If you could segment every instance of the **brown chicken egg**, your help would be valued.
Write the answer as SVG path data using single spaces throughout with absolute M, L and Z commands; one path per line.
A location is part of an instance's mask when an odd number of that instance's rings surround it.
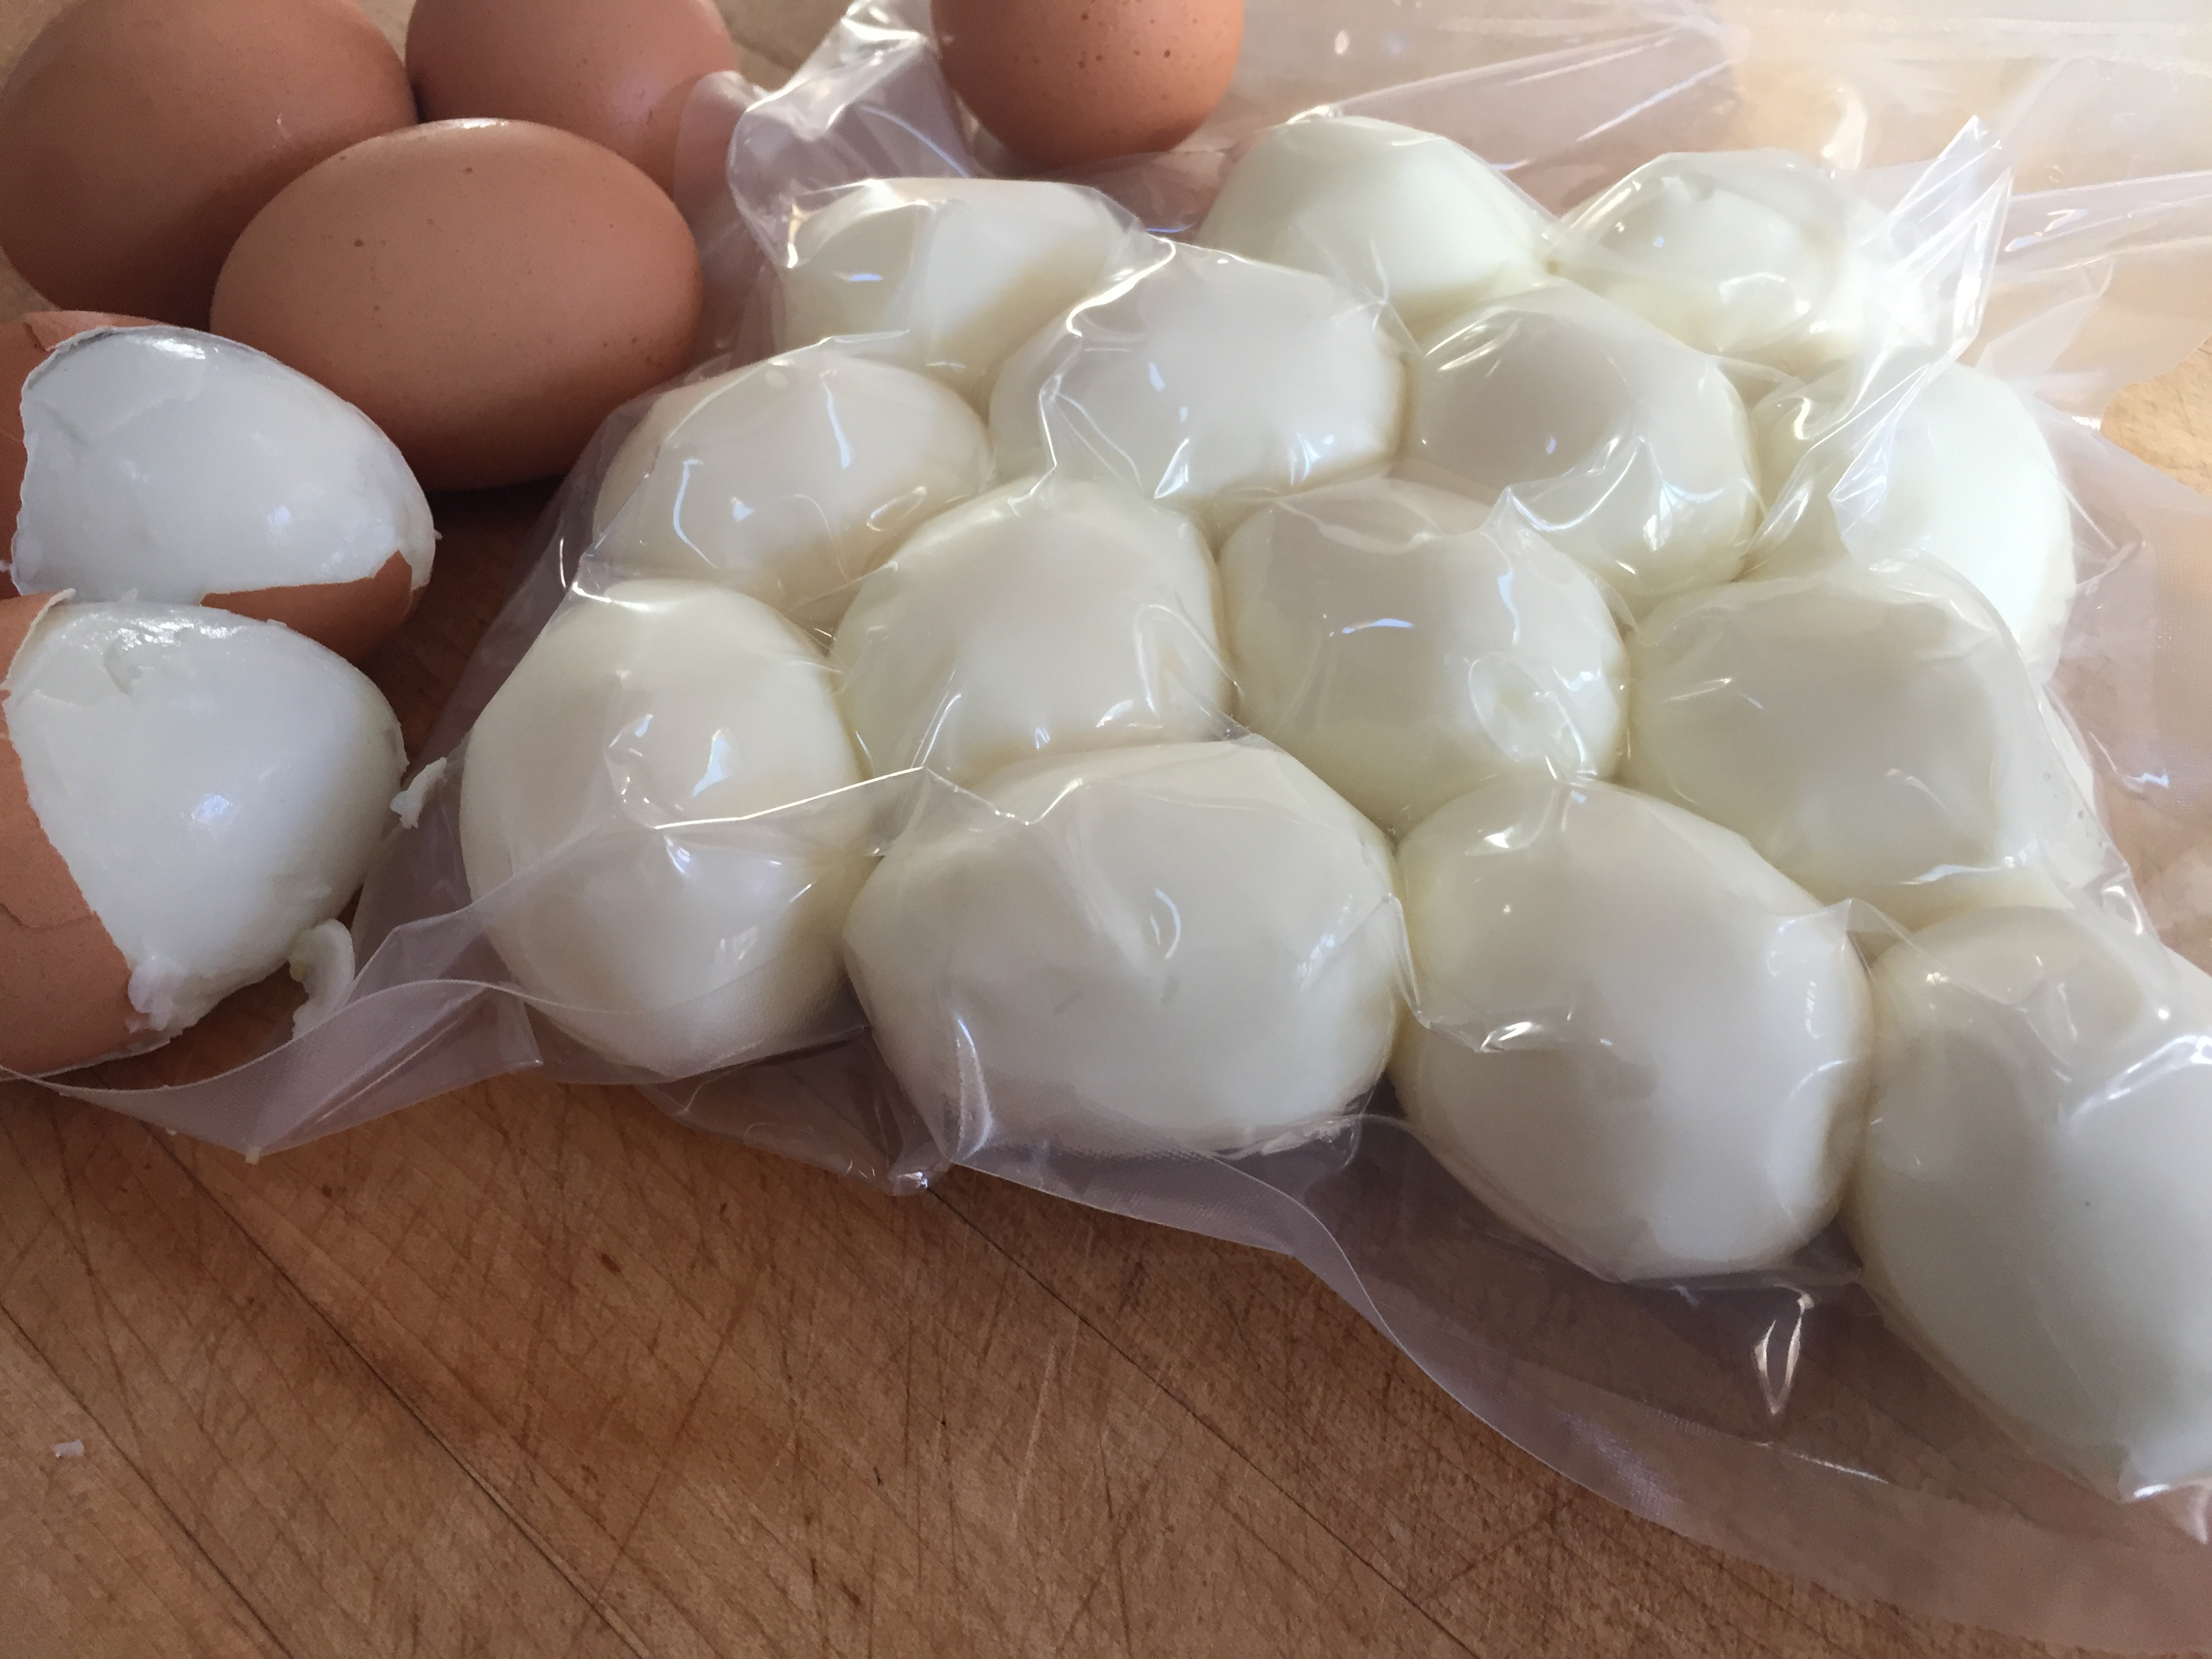
M 482 116 L 529 120 L 568 131 L 602 143 L 640 167 L 665 189 L 672 188 L 680 120 L 690 88 L 704 74 L 738 68 L 737 53 L 726 28 L 710 0 L 418 0 L 408 26 L 406 64 L 426 121 Z
M 8 550 L 14 536 L 27 467 L 21 395 L 25 380 L 63 342 L 80 333 L 100 327 L 125 327 L 143 325 L 144 319 L 91 312 L 41 312 L 0 325 L 0 600 L 16 594 L 9 568 Z
M 192 326 L 204 325 L 216 277 L 234 240 L 264 204 L 313 164 L 361 140 L 414 122 L 414 101 L 398 56 L 351 0 L 80 0 L 46 27 L 0 88 L 0 245 L 24 278 L 56 306 L 130 313 Z
M 431 489 L 500 486 L 563 471 L 611 408 L 680 371 L 690 356 L 702 303 L 702 276 L 690 231 L 672 202 L 639 170 L 599 144 L 548 126 L 511 121 L 444 121 L 372 139 L 324 162 L 281 192 L 239 239 L 216 287 L 213 329 L 268 353 L 351 402 L 395 441 L 422 484 Z
M 1228 89 L 1243 29 L 1242 0 L 935 0 L 933 19 L 944 71 L 951 86 L 984 127 L 1020 156 L 1049 167 L 1066 167 L 1127 154 L 1170 149 L 1200 126 Z

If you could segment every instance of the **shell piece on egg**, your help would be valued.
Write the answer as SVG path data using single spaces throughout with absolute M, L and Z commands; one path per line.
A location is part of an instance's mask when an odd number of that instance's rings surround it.
M 222 998 L 283 966 L 301 933 L 337 915 L 352 896 L 386 829 L 404 757 L 398 723 L 374 685 L 335 654 L 287 629 L 198 607 L 90 603 L 47 610 L 14 657 L 3 686 L 6 734 L 36 832 L 65 865 L 70 881 L 127 968 L 128 1025 L 134 1040 L 173 1036 L 204 1017 Z M 38 946 L 40 932 L 64 930 L 57 959 L 71 975 L 83 973 L 82 918 L 49 882 L 35 917 L 9 906 Z M 35 988 L 40 957 L 25 955 L 32 979 L 0 990 L 0 1006 Z M 97 1058 L 102 1048 L 47 1058 L 58 1066 Z
M 1196 740 L 1225 734 L 1232 698 L 1216 625 L 1215 571 L 1204 539 L 1186 516 L 1108 486 L 1046 479 L 995 492 L 932 521 L 864 581 L 838 629 L 830 656 L 842 674 L 841 702 L 872 769 L 879 775 L 920 765 L 970 787 L 1015 761 L 1138 743 Z
M 1143 258 L 1148 240 L 1104 196 L 1075 185 L 1031 180 L 915 178 L 867 180 L 839 191 L 799 219 L 791 234 L 788 267 L 781 273 L 775 330 L 780 349 L 787 352 L 832 337 L 888 336 L 868 344 L 868 356 L 933 375 L 979 404 L 986 404 L 1005 359 L 1060 313 L 1102 287 L 1115 265 Z
M 1607 785 L 1524 776 L 1503 780 L 1445 806 L 1401 843 L 1401 855 L 1419 1020 L 1404 1036 L 1391 1071 L 1411 1123 L 1451 1172 L 1512 1224 L 1603 1278 L 1637 1280 L 1718 1274 L 1775 1264 L 1814 1237 L 1833 1215 L 1855 1143 L 1869 1067 L 1871 1016 L 1864 969 L 1843 920 L 1771 867 L 1739 836 L 1659 800 Z
M 994 471 L 989 438 L 972 409 L 946 386 L 915 373 L 819 344 L 663 392 L 616 453 L 600 485 L 594 514 L 595 559 L 625 574 L 711 581 L 735 589 L 811 626 L 834 627 L 858 583 L 922 522 L 988 488 Z
M 2040 908 L 1987 910 L 1943 922 L 1887 951 L 1874 974 L 1881 1031 L 1872 1114 L 1844 1214 L 1870 1289 L 1887 1317 L 1943 1370 L 2044 1455 L 2109 1495 L 2130 1499 L 2212 1478 L 2212 979 L 2159 943 L 2095 912 Z
M 1403 945 L 1389 848 L 1381 834 L 1296 760 L 1255 738 L 1145 746 L 1023 763 L 997 775 L 975 797 L 933 796 L 921 822 L 895 843 L 852 908 L 846 953 L 878 1042 L 907 1092 L 949 1150 L 992 1141 L 1110 1154 L 1177 1148 L 1237 1154 L 1314 1134 L 1361 1103 L 1381 1074 L 1396 1028 Z
M 1401 836 L 1444 803 L 1504 773 L 1527 770 L 1564 778 L 1606 775 L 1617 764 L 1626 717 L 1626 655 L 1603 590 L 1589 571 L 1548 544 L 1513 514 L 1402 479 L 1369 479 L 1304 492 L 1270 504 L 1245 522 L 1221 550 L 1224 624 L 1244 724 L 1294 754 L 1387 831 Z
M 1194 241 L 1240 256 L 1316 271 L 1352 290 L 1389 301 L 1416 336 L 1488 297 L 1543 280 L 1547 251 L 1543 214 L 1486 162 L 1463 147 L 1437 135 L 1365 117 L 1337 116 L 1299 119 L 1267 131 L 1233 167 Z
M 1632 644 L 1631 739 L 1622 780 L 1741 833 L 1774 865 L 1826 902 L 1860 898 L 1911 929 L 1969 908 L 2053 903 L 2102 883 L 2118 860 L 2081 790 L 2077 759 L 2059 744 L 2040 692 L 2005 630 L 1972 588 L 1932 563 L 1871 569 L 1844 562 L 1807 576 L 1741 582 L 1679 600 L 1649 617 Z
M 860 779 L 860 762 L 837 712 L 830 668 L 811 641 L 758 600 L 701 583 L 642 580 L 575 601 L 549 624 L 478 719 L 463 757 L 459 830 L 470 892 L 484 908 L 490 939 L 518 983 L 563 1029 L 614 1060 L 672 1079 L 764 1055 L 814 1037 L 844 988 L 837 945 L 847 908 L 869 869 L 871 825 L 843 790 Z
M 1224 534 L 1267 499 L 1386 466 L 1398 445 L 1406 374 L 1401 331 L 1379 301 L 1358 299 L 1325 277 L 1190 246 L 1166 244 L 1154 264 L 1079 306 L 1014 354 L 991 399 L 992 431 L 1005 477 L 1034 476 L 1055 468 L 1073 477 L 1119 483 L 1196 515 L 1212 534 Z
M 1426 344 L 1417 369 L 1401 475 L 1492 501 L 1510 489 L 1551 543 L 1605 579 L 1639 615 L 1665 597 L 1730 580 L 1741 569 L 1760 517 L 1761 501 L 1745 406 L 1719 364 L 1626 312 L 1571 285 L 1556 283 L 1479 308 L 1444 325 Z
M 21 404 L 27 458 L 11 569 L 21 592 L 71 591 L 79 600 L 203 605 L 286 624 L 350 658 L 366 653 L 398 626 L 429 578 L 435 538 L 428 504 L 397 448 L 363 414 L 314 382 L 253 349 L 191 330 L 152 325 L 78 337 L 58 347 L 26 381 Z

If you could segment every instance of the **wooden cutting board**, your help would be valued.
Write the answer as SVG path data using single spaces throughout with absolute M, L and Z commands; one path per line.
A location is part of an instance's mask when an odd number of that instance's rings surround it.
M 27 1088 L 0 1088 L 0 1659 L 94 1656 L 1500 1656 L 1502 1659 L 1689 1659 L 1689 1656 L 2016 1656 L 2042 1650 L 1836 1597 L 1717 1554 L 1611 1508 L 1526 1458 L 1462 1411 L 1306 1272 L 1285 1260 L 1091 1212 L 964 1172 L 903 1201 L 677 1127 L 633 1092 L 509 1079 L 471 1088 L 259 1166 Z M 431 600 L 372 666 L 416 744 L 500 598 L 542 491 L 441 501 L 442 546 Z M 2212 485 L 2212 357 L 2130 392 L 2110 425 L 2119 441 L 2200 487 Z M 831 9 L 814 0 L 732 15 L 762 74 L 804 53 Z M 13 62 L 55 0 L 0 0 L 0 61 Z M 405 0 L 371 4 L 397 35 Z M 10 276 L 5 316 L 36 303 Z

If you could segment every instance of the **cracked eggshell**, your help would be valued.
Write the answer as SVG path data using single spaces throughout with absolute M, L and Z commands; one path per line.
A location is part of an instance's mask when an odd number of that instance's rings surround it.
M 947 1149 L 993 1140 L 1112 1154 L 1182 1148 L 1233 1155 L 1323 1130 L 1364 1097 L 1381 1074 L 1396 1029 L 1403 945 L 1389 848 L 1382 836 L 1296 760 L 1257 739 L 1135 747 L 1022 764 L 992 779 L 976 797 L 933 798 L 921 822 L 896 842 L 852 907 L 846 954 L 879 1048 Z
M 1559 233 L 1558 271 L 1702 351 L 1759 362 L 1800 379 L 1817 375 L 1853 356 L 1869 331 L 1899 325 L 1917 332 L 1930 329 L 1894 270 L 1896 257 L 1880 213 L 1843 191 L 1831 170 L 1784 151 L 1725 151 L 1668 155 L 1649 162 L 1572 214 Z
M 0 800 L 0 830 L 13 854 L 0 865 L 9 931 L 0 960 L 0 1032 L 32 1038 L 31 1061 L 9 1054 L 15 1068 L 60 1067 L 95 1059 L 127 1042 L 174 1036 L 230 994 L 284 965 L 301 933 L 336 916 L 354 895 L 385 829 L 404 759 L 398 723 L 374 685 L 335 654 L 284 628 L 194 606 L 56 604 L 27 629 L 0 689 L 8 769 L 20 769 L 21 811 Z M 0 609 L 18 628 L 46 602 L 19 599 Z M 70 1024 L 51 1035 L 34 1023 L 41 1010 Z M 125 1003 L 112 998 L 118 962 L 125 971 Z
M 1116 264 L 1142 258 L 1146 238 L 1105 198 L 1090 188 L 1036 180 L 911 178 L 868 180 L 845 188 L 797 221 L 777 291 L 776 338 L 786 352 L 833 337 L 889 336 L 869 343 L 868 356 L 933 375 L 984 406 L 1004 361 L 1048 323 L 1102 286 Z
M 1390 834 L 1401 836 L 1443 804 L 1505 772 L 1532 770 L 1557 777 L 1604 776 L 1617 764 L 1625 723 L 1626 655 L 1604 592 L 1594 576 L 1519 522 L 1466 497 L 1403 480 L 1376 479 L 1326 487 L 1271 503 L 1245 522 L 1221 550 L 1224 628 L 1245 725 L 1290 751 Z
M 1844 562 L 1808 576 L 1745 581 L 1686 598 L 1651 615 L 1632 643 L 1632 733 L 1621 780 L 1737 831 L 1780 870 L 1826 902 L 1863 899 L 1911 929 L 1967 908 L 2054 903 L 2101 883 L 2118 862 L 2078 782 L 2077 762 L 2056 740 L 2045 703 L 2008 635 L 1977 593 L 1941 567 L 1923 564 L 1870 569 Z
M 1424 823 L 1400 848 L 1419 1024 L 1408 1025 L 1391 1071 L 1410 1122 L 1449 1170 L 1509 1223 L 1600 1276 L 1627 1281 L 1701 1276 L 1752 1269 L 1784 1260 L 1833 1216 L 1859 1125 L 1872 1036 L 1866 975 L 1843 920 L 1768 865 L 1741 838 L 1668 804 L 1601 783 L 1517 777 L 1462 796 Z
M 878 775 L 921 764 L 968 787 L 1018 760 L 1141 743 L 1195 740 L 1225 734 L 1233 694 L 1221 658 L 1214 567 L 1203 538 L 1188 517 L 1108 486 L 1045 479 L 995 492 L 932 521 L 864 581 L 838 629 L 830 655 L 841 675 L 841 701 L 861 748 Z
M 149 326 L 79 337 L 60 346 L 27 379 L 21 404 L 27 457 L 11 569 L 21 592 L 70 591 L 79 600 L 198 604 L 285 624 L 351 659 L 367 654 L 403 621 L 429 578 L 435 538 L 428 504 L 395 446 L 360 411 L 275 359 L 231 341 L 181 328 Z
M 1224 534 L 1266 499 L 1386 466 L 1399 441 L 1406 372 L 1401 329 L 1379 301 L 1359 299 L 1323 276 L 1185 245 L 1164 245 L 1155 264 L 1075 308 L 1018 351 L 1006 365 L 991 401 L 991 426 L 1003 477 L 1027 477 L 1057 470 L 1072 477 L 1118 483 L 1196 515 L 1212 534 Z
M 2212 1478 L 2212 980 L 2157 942 L 2094 911 L 1986 910 L 1935 926 L 1887 951 L 1874 974 L 1881 1033 L 1873 1111 L 1846 1207 L 1846 1222 L 1883 1315 L 1967 1393 L 2048 1458 L 2111 1496 L 2130 1499 Z
M 860 581 L 922 522 L 988 488 L 994 474 L 990 440 L 975 414 L 955 392 L 922 374 L 818 344 L 664 392 L 617 452 L 600 485 L 594 511 L 595 559 L 627 574 L 710 581 L 739 591 L 811 626 L 834 627 Z
M 1462 146 L 1434 134 L 1368 117 L 1336 116 L 1296 120 L 1265 133 L 1232 167 L 1194 242 L 1233 254 L 1317 272 L 1352 290 L 1387 301 L 1416 335 L 1500 291 L 1534 285 L 1544 277 L 1547 252 L 1544 215 L 1494 168 Z
M 1417 368 L 1401 475 L 1492 502 L 1510 489 L 1548 540 L 1607 580 L 1638 614 L 1672 595 L 1731 580 L 1741 568 L 1763 507 L 1745 407 L 1721 365 L 1626 311 L 1567 283 L 1553 283 L 1485 306 L 1446 325 L 1427 342 Z
M 668 1078 L 688 1076 L 805 1041 L 843 989 L 837 942 L 848 905 L 870 866 L 866 814 L 832 795 L 860 780 L 860 762 L 837 712 L 829 666 L 811 641 L 758 600 L 702 583 L 642 580 L 574 602 L 549 624 L 477 721 L 462 761 L 459 834 L 471 893 L 484 910 L 490 939 L 518 983 L 565 1030 L 611 1059 Z
M 2045 678 L 2057 663 L 2076 586 L 2071 501 L 2048 443 L 2024 398 L 2004 381 L 1974 368 L 1948 363 L 1936 367 L 1902 410 L 1882 449 L 1884 490 L 1864 527 L 1883 555 L 1921 554 L 1935 558 L 1976 587 L 2003 618 L 2032 666 Z M 1778 500 L 1816 441 L 1837 427 L 1852 392 L 1849 371 L 1838 371 L 1810 385 L 1777 392 L 1753 408 L 1752 418 L 1767 490 Z M 1832 538 L 1799 538 L 1760 564 L 1760 574 L 1793 574 L 1843 550 Z M 1839 483 L 1849 458 L 1838 458 L 1802 486 L 1826 493 Z

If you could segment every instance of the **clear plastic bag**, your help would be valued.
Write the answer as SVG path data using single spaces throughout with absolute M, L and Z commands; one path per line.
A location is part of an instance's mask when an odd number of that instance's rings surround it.
M 2120 1504 L 2024 1450 L 1878 1317 L 1839 1226 L 1813 1110 L 1773 1210 L 1811 1237 L 1779 1265 L 1622 1284 L 1577 1268 L 1470 1198 L 1382 1083 L 1391 998 L 1424 995 L 1380 840 L 1315 806 L 1304 765 L 1258 738 L 1116 750 L 1103 761 L 1038 718 L 1035 758 L 972 791 L 908 770 L 865 779 L 791 807 L 696 812 L 629 762 L 600 767 L 596 825 L 509 880 L 474 888 L 463 829 L 466 739 L 539 637 L 672 572 L 619 552 L 629 502 L 672 532 L 685 521 L 632 474 L 672 453 L 645 403 L 611 420 L 548 518 L 542 551 L 453 697 L 353 925 L 360 970 L 349 996 L 297 1038 L 220 1077 L 163 1089 L 68 1091 L 252 1153 L 295 1144 L 489 1074 L 540 1067 L 549 1076 L 640 1084 L 667 1110 L 708 1128 L 904 1190 L 949 1159 L 1126 1213 L 1286 1252 L 1309 1264 L 1469 1410 L 1560 1470 L 1636 1512 L 1764 1564 L 1878 1598 L 2047 1640 L 2141 1650 L 2212 1643 L 2201 1490 L 2117 1471 Z M 1659 155 L 1729 147 L 1787 147 L 1844 172 L 1919 302 L 1874 331 L 1780 481 L 1757 476 L 1740 588 L 1848 586 L 1897 563 L 1902 532 L 1886 504 L 1917 398 L 1954 355 L 2006 384 L 2046 445 L 2072 525 L 2075 586 L 2045 700 L 2016 657 L 1987 696 L 2025 789 L 2047 805 L 2088 785 L 2111 838 L 2082 816 L 2028 838 L 2063 842 L 2093 925 L 2130 933 L 2146 919 L 2168 946 L 2212 963 L 2212 504 L 2105 443 L 2093 421 L 2112 391 L 2175 361 L 2212 328 L 2212 173 L 2187 79 L 2109 19 L 2100 64 L 2052 61 L 2049 31 L 1735 27 L 1667 5 L 1571 1 L 1513 14 L 1258 0 L 1231 98 L 1200 136 L 1173 155 L 1109 164 L 1074 178 L 1127 214 L 1108 278 L 1109 306 L 1167 273 L 1221 268 L 1146 240 L 1192 233 L 1237 154 L 1273 123 L 1334 100 L 1334 111 L 1397 122 L 1461 140 L 1559 214 Z M 716 358 L 691 378 L 758 373 L 752 360 L 799 341 L 769 273 L 789 269 L 803 230 L 875 180 L 989 177 L 1005 160 L 963 114 L 937 73 L 919 7 L 863 4 L 789 85 L 766 97 L 731 78 L 703 86 L 687 122 L 680 191 L 696 222 L 715 288 L 708 339 Z M 667 1007 L 687 1060 L 700 1033 L 720 1034 L 708 1071 L 682 1079 L 621 1048 L 640 1024 L 551 984 L 532 987 L 501 957 L 502 921 L 538 891 L 589 890 L 595 860 L 629 870 L 718 856 L 786 873 L 827 846 L 836 862 L 889 854 L 882 909 L 853 949 L 861 995 L 882 1014 L 891 1065 L 834 989 L 753 1024 Z M 1073 1076 L 1036 1035 L 1058 992 L 1204 977 L 1204 951 L 1241 962 L 1249 1004 L 1193 1011 L 1182 1051 L 1139 1055 L 1127 1027 L 1101 1018 Z M 1153 495 L 1181 488 L 1171 458 L 1115 438 L 1088 395 L 1046 384 L 1085 355 L 1096 318 L 1042 337 L 1023 471 L 1080 453 Z M 1291 486 L 1382 471 L 1395 436 L 1285 461 L 1305 428 L 1183 491 L 1218 534 L 1259 538 Z M 1166 1085 L 1101 1113 L 1099 1080 L 1188 1057 L 1190 1031 L 1289 1027 L 1312 1100 L 1267 1069 L 1257 1042 L 1224 1047 L 1205 1133 L 1148 1114 Z M 941 508 L 998 513 L 981 479 L 948 485 L 905 520 L 877 516 L 910 482 L 893 477 L 845 514 L 869 547 L 777 602 L 819 601 L 818 643 L 866 593 L 898 543 Z M 996 343 L 917 341 L 890 313 L 823 325 L 872 367 L 970 378 L 947 391 L 968 420 Z M 1510 487 L 1478 514 L 1418 520 L 1401 538 L 1486 537 L 1507 561 L 1571 515 Z M 1820 962 L 1844 926 L 1871 955 L 1917 949 L 1868 911 L 1817 895 L 1766 926 Z M 1604 720 L 1545 750 L 1546 800 L 1608 798 Z M 1131 670 L 1163 711 L 1218 669 L 1188 592 L 1161 636 L 1196 642 L 1170 674 Z M 888 742 L 884 767 L 932 750 L 958 669 L 923 665 L 897 696 L 927 711 Z M 822 931 L 725 930 L 746 940 L 713 994 L 819 951 Z M 1926 577 L 1963 663 L 2006 629 L 1990 607 L 1942 571 Z M 1322 313 L 1377 365 L 1412 362 L 1378 301 Z M 1724 383 L 1745 409 L 1802 390 L 1770 366 L 1730 363 Z M 1269 852 L 1246 872 L 1219 850 L 1213 815 L 1249 815 Z M 1235 921 L 1297 884 L 1313 902 L 1270 935 Z M 1064 917 L 1001 957 L 1013 896 Z M 678 570 L 734 600 L 750 553 Z M 599 710 L 604 755 L 640 760 L 625 710 Z M 2002 1024 L 2008 1006 L 1963 981 L 1947 994 Z M 977 860 L 1019 867 L 1027 887 L 975 885 Z M 769 492 L 826 509 L 828 495 L 787 473 Z M 1567 605 L 1610 686 L 1603 626 Z M 684 750 L 690 787 L 710 778 L 713 733 Z M 1811 568 L 1759 574 L 1801 532 Z M 980 998 L 970 1018 L 942 1018 L 949 983 Z M 1678 1273 L 1686 1251 L 1600 1267 Z M 1118 820 L 1205 821 L 1151 840 Z M 1395 487 L 1354 477 L 1297 501 Z M 1633 445 L 1591 453 L 1632 477 Z M 1514 1011 L 1469 1003 L 1486 1034 Z

